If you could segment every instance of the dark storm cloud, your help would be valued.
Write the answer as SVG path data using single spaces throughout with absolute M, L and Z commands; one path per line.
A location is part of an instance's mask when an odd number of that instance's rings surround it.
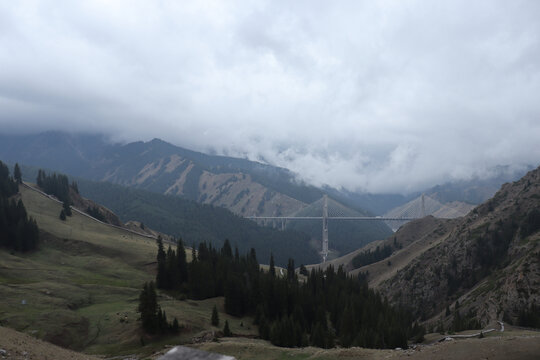
M 186 147 L 260 159 L 291 168 L 312 183 L 375 191 L 410 191 L 439 182 L 485 174 L 493 165 L 538 165 L 540 157 L 540 22 L 540 1 L 360 1 L 338 2 L 310 1 L 281 2 L 269 1 L 241 2 L 203 1 L 185 2 L 117 1 L 58 2 L 19 1 L 0 3 L 0 124 L 5 131 L 34 131 L 56 129 L 105 132 L 117 140 L 137 140 L 158 137 Z

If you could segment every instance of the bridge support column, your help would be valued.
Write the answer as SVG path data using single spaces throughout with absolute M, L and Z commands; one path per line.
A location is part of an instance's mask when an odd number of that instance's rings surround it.
M 328 204 L 327 195 L 324 195 L 323 210 L 323 216 L 322 223 L 323 221 L 322 236 L 322 249 L 321 253 L 323 258 L 323 262 L 327 262 L 326 261 L 328 254 Z

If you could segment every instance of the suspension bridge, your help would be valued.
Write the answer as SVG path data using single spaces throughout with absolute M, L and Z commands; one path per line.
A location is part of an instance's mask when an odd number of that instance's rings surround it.
M 328 221 L 334 220 L 369 221 L 377 220 L 378 221 L 396 221 L 401 223 L 417 219 L 425 216 L 425 196 L 421 195 L 421 216 L 364 216 L 358 212 L 343 205 L 334 200 L 330 199 L 330 203 L 327 195 L 324 195 L 321 199 L 313 203 L 306 208 L 301 210 L 295 214 L 290 216 L 251 216 L 246 218 L 253 220 L 266 220 L 281 221 L 282 229 L 285 229 L 286 221 L 318 220 L 322 220 L 322 245 L 321 254 L 324 262 L 326 262 L 328 255 Z M 309 214 L 310 210 L 322 208 L 322 216 L 307 216 L 302 214 Z

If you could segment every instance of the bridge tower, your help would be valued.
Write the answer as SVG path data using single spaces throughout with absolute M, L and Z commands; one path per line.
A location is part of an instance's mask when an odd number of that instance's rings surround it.
M 425 195 L 426 194 L 422 193 L 421 202 L 422 200 L 422 218 L 426 216 L 425 207 Z
M 322 249 L 321 253 L 323 258 L 323 262 L 327 262 L 326 261 L 328 254 L 328 200 L 327 195 L 324 195 L 323 200 L 323 208 L 322 225 L 323 223 L 322 232 Z

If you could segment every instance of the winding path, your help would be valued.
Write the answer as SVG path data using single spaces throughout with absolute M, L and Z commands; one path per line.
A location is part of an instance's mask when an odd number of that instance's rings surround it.
M 448 335 L 443 338 L 442 338 L 437 342 L 441 342 L 444 341 L 448 339 L 469 338 L 476 337 L 495 331 L 497 331 L 497 329 L 491 328 L 492 329 L 483 330 L 477 333 L 465 335 Z M 500 321 L 497 321 L 500 326 L 499 332 L 504 332 L 504 323 Z

